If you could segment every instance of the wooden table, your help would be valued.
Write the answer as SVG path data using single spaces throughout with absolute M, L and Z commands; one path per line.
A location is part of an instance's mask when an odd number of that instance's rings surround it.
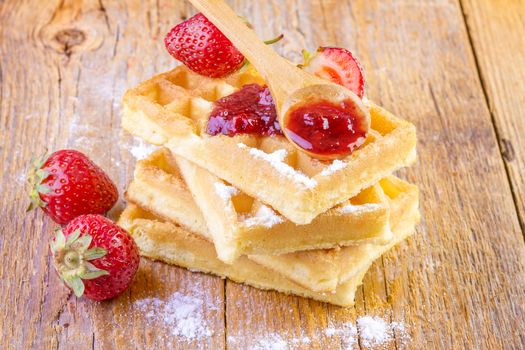
M 345 344 L 337 336 L 329 339 L 318 335 L 329 324 L 353 321 L 361 315 L 377 315 L 406 324 L 412 340 L 407 343 L 397 335 L 384 347 L 423 349 L 524 349 L 525 345 L 525 67 L 525 2 L 520 0 L 376 0 L 342 1 L 333 0 L 231 1 L 236 10 L 250 19 L 262 37 L 269 38 L 283 32 L 286 40 L 275 46 L 289 58 L 298 59 L 301 48 L 315 49 L 319 45 L 344 45 L 358 55 L 365 69 L 368 96 L 391 111 L 416 123 L 418 130 L 419 163 L 400 175 L 421 186 L 423 219 L 414 237 L 374 263 L 357 295 L 355 308 L 344 309 L 305 299 L 262 291 L 144 259 L 133 285 L 124 295 L 110 302 L 95 303 L 73 297 L 59 282 L 50 264 L 47 244 L 53 224 L 39 212 L 24 214 L 27 201 L 23 186 L 24 170 L 30 158 L 47 147 L 53 150 L 68 147 L 86 152 L 113 177 L 122 192 L 130 180 L 135 160 L 131 151 L 140 151 L 136 140 L 120 130 L 120 100 L 125 89 L 176 64 L 164 50 L 162 38 L 169 28 L 194 12 L 190 5 L 181 0 L 48 0 L 4 0 L 0 2 L 0 348 L 11 349 L 162 349 L 166 348 L 245 349 L 255 337 L 279 335 L 293 348 L 338 349 Z M 168 328 L 148 320 L 133 302 L 151 296 L 165 298 L 174 292 L 191 293 L 198 290 L 214 300 L 216 308 L 204 310 L 214 336 L 188 343 L 171 336 Z M 293 346 L 292 340 L 306 335 L 312 341 Z

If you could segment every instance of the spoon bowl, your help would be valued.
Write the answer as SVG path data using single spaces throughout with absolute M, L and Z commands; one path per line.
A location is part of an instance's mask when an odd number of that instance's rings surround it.
M 284 134 L 290 142 L 311 156 L 321 160 L 327 160 L 341 158 L 341 154 L 337 152 L 331 153 L 312 152 L 315 147 L 311 141 L 302 137 L 289 126 L 294 123 L 291 119 L 296 115 L 292 112 L 306 105 L 319 105 L 321 102 L 323 106 L 332 105 L 336 107 L 344 105 L 352 106 L 354 116 L 359 122 L 359 129 L 368 131 L 370 127 L 370 115 L 368 110 L 364 105 L 361 99 L 353 92 L 339 85 L 323 83 L 311 85 L 296 90 L 288 96 L 281 106 L 281 112 L 282 118 L 279 120 Z M 318 118 L 323 118 L 323 124 L 330 125 L 330 120 L 334 118 L 328 114 Z M 360 136 L 356 134 L 356 141 L 359 147 L 364 141 L 364 135 L 361 140 L 357 140 Z M 347 126 L 354 128 L 354 121 Z M 328 139 L 325 143 L 329 143 Z

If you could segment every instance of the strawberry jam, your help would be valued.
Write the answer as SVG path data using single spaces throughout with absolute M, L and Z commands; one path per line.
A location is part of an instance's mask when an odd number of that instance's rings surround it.
M 339 103 L 333 103 L 327 100 L 322 99 L 292 107 L 287 114 L 285 130 L 289 139 L 300 147 L 309 152 L 320 155 L 330 157 L 337 157 L 347 155 L 363 144 L 367 133 L 367 127 L 363 113 L 353 101 L 349 100 L 344 100 Z
M 211 135 L 216 135 L 221 134 L 229 136 L 233 136 L 237 134 L 255 134 L 266 136 L 277 134 L 281 135 L 282 133 L 277 117 L 276 109 L 270 92 L 267 86 L 261 86 L 257 84 L 244 85 L 242 89 L 232 94 L 217 100 L 208 120 L 206 132 Z

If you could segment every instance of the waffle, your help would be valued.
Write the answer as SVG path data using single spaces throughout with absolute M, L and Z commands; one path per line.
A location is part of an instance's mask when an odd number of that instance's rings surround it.
M 224 182 L 204 169 L 180 157 L 170 155 L 169 151 L 161 149 L 146 159 L 138 162 L 135 172 L 135 179 L 129 186 L 126 196 L 128 200 L 166 219 L 177 222 L 195 232 L 202 234 L 214 242 L 219 258 L 227 263 L 231 263 L 240 256 L 249 254 L 268 255 L 279 255 L 291 252 L 365 243 L 387 244 L 392 238 L 389 222 L 389 206 L 381 188 L 377 185 L 363 191 L 355 197 L 339 206 L 320 215 L 307 225 L 297 225 L 277 214 L 272 209 Z M 205 220 L 201 212 L 206 213 Z
M 176 222 L 212 242 L 212 236 L 206 229 L 205 219 L 201 212 L 194 202 L 184 183 L 177 172 L 176 163 L 166 150 L 159 150 L 146 159 L 138 163 L 135 173 L 135 178 L 130 185 L 126 195 L 129 200 L 157 217 L 161 217 L 165 221 Z M 377 253 L 377 245 L 371 244 L 361 244 L 338 249 L 304 251 L 279 255 L 269 255 L 253 254 L 249 255 L 249 259 L 280 274 L 307 289 L 318 292 L 335 291 L 337 286 L 357 275 Z M 406 208 L 410 211 L 417 213 L 418 194 L 416 187 L 396 178 L 392 177 L 382 180 L 378 185 L 384 199 L 395 215 L 391 217 L 391 224 L 397 227 L 399 218 L 406 216 L 399 208 Z M 395 244 L 400 238 L 394 236 L 389 245 Z M 210 218 L 207 212 L 206 219 Z
M 419 213 L 417 207 L 417 190 L 413 190 L 411 186 L 396 179 L 389 180 L 383 182 L 390 194 L 390 201 L 397 218 L 393 228 L 395 239 L 388 245 L 367 245 L 365 252 L 353 247 L 347 251 L 343 247 L 342 252 L 336 261 L 343 268 L 357 262 L 352 268 L 356 273 L 342 281 L 332 293 L 315 292 L 296 283 L 282 274 L 276 272 L 245 256 L 240 257 L 233 265 L 226 264 L 217 258 L 213 244 L 204 237 L 193 233 L 180 226 L 165 220 L 133 204 L 128 204 L 121 216 L 119 224 L 131 233 L 138 245 L 142 255 L 151 258 L 187 268 L 193 271 L 205 272 L 228 278 L 236 282 L 243 283 L 259 288 L 276 290 L 288 294 L 294 294 L 342 306 L 353 306 L 355 291 L 372 262 L 392 246 L 412 233 L 415 225 L 419 218 Z M 304 257 L 305 260 L 313 257 Z
M 369 262 L 376 259 L 394 246 L 413 234 L 415 225 L 420 219 L 419 208 L 419 191 L 417 186 L 408 183 L 396 177 L 391 176 L 381 180 L 379 183 L 388 201 L 390 208 L 390 223 L 394 237 L 385 245 L 370 243 L 349 246 L 328 250 L 319 250 L 308 252 L 299 252 L 277 256 L 265 256 L 249 255 L 250 259 L 276 271 L 299 284 L 312 290 L 327 291 L 323 287 L 331 286 L 335 281 L 335 286 L 345 282 L 357 275 L 368 266 Z M 335 266 L 335 272 L 332 271 L 332 266 Z
M 225 79 L 211 79 L 196 74 L 182 66 L 153 78 L 126 92 L 123 101 L 123 127 L 131 133 L 157 145 L 165 145 L 175 154 L 186 158 L 239 188 L 245 193 L 269 205 L 294 223 L 307 224 L 320 214 L 358 194 L 362 190 L 371 186 L 397 169 L 410 164 L 415 160 L 415 147 L 416 143 L 415 128 L 412 124 L 398 118 L 367 100 L 364 101 L 371 114 L 371 129 L 363 146 L 344 159 L 331 162 L 322 162 L 298 151 L 282 136 L 261 137 L 250 135 L 239 135 L 232 137 L 222 135 L 212 136 L 205 133 L 207 120 L 215 100 L 235 92 L 245 84 L 252 83 L 264 84 L 263 79 L 252 69 L 242 70 Z
M 119 224 L 131 232 L 143 256 L 186 268 L 192 271 L 211 273 L 224 278 L 228 278 L 239 283 L 245 283 L 260 289 L 275 290 L 288 294 L 293 294 L 343 306 L 353 306 L 355 290 L 360 285 L 366 269 L 338 287 L 336 293 L 324 293 L 314 292 L 298 285 L 290 280 L 258 264 L 244 256 L 239 258 L 233 265 L 226 264 L 217 258 L 214 246 L 211 242 L 176 225 L 162 220 L 130 203 L 122 214 Z

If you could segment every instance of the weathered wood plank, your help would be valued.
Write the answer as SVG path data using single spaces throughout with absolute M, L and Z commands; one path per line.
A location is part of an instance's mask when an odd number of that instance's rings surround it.
M 525 251 L 505 172 L 499 153 L 489 114 L 484 101 L 459 4 L 453 1 L 432 1 L 366 2 L 352 2 L 357 25 L 357 49 L 368 76 L 368 92 L 371 97 L 399 115 L 414 121 L 418 127 L 419 159 L 416 166 L 406 171 L 408 178 L 421 185 L 423 221 L 417 236 L 396 252 L 384 257 L 385 271 L 377 271 L 378 275 L 385 274 L 388 293 L 387 301 L 391 306 L 394 320 L 405 320 L 412 330 L 413 347 L 446 348 L 479 348 L 522 347 L 524 323 L 515 321 L 523 317 L 525 301 L 521 290 L 524 284 Z M 339 28 L 344 24 L 335 17 L 328 22 Z M 383 25 L 370 25 L 381 21 Z
M 325 337 L 325 327 L 351 321 L 364 314 L 378 315 L 408 324 L 412 339 L 409 348 L 519 348 L 525 346 L 525 296 L 525 251 L 511 194 L 459 5 L 456 1 L 305 1 L 231 2 L 240 13 L 249 17 L 263 38 L 283 32 L 287 40 L 276 47 L 288 57 L 298 59 L 301 48 L 315 49 L 317 45 L 344 45 L 359 54 L 368 81 L 367 95 L 389 109 L 417 123 L 420 141 L 418 165 L 404 173 L 409 179 L 421 185 L 424 220 L 416 237 L 374 264 L 356 298 L 356 308 L 344 309 L 272 292 L 265 292 L 228 282 L 224 291 L 224 281 L 145 260 L 131 289 L 113 302 L 96 304 L 70 297 L 50 268 L 46 242 L 53 225 L 40 214 L 24 215 L 25 202 L 20 177 L 27 161 L 46 145 L 51 148 L 73 147 L 88 152 L 123 189 L 132 175 L 134 160 L 128 148 L 138 145 L 120 129 L 119 101 L 125 89 L 175 64 L 165 52 L 161 38 L 171 25 L 193 12 L 184 1 L 55 1 L 43 2 L 10 0 L 0 3 L 0 206 L 0 338 L 7 348 L 97 348 L 225 348 L 240 349 L 279 339 L 294 348 L 337 349 L 346 345 L 340 337 Z M 139 300 L 153 296 L 165 300 L 175 291 L 213 301 L 213 307 L 203 309 L 214 334 L 210 339 L 193 343 L 179 342 L 165 325 L 149 318 L 136 306 Z M 497 122 L 504 124 L 521 120 L 514 108 L 520 101 L 498 107 L 497 101 L 511 98 L 513 86 L 498 78 L 500 73 L 512 74 L 510 63 L 492 71 L 494 86 L 508 95 L 493 95 Z M 512 123 L 506 130 L 514 147 L 517 161 L 506 161 L 517 191 L 523 156 L 519 156 L 519 127 Z M 480 47 L 490 67 L 505 46 L 489 48 L 490 39 L 476 38 L 471 30 L 481 69 Z M 467 17 L 470 28 L 491 21 L 489 3 L 479 9 L 465 1 L 465 12 L 484 11 L 476 23 Z M 398 334 L 385 348 L 402 348 L 405 342 Z M 491 29 L 492 40 L 500 39 L 496 30 Z
M 0 43 L 2 80 L 1 85 L 1 126 L 2 207 L 6 209 L 0 219 L 2 229 L 0 247 L 2 255 L 0 303 L 1 307 L 0 336 L 8 348 L 70 348 L 74 343 L 81 349 L 128 349 L 132 344 L 138 348 L 224 348 L 224 284 L 222 280 L 146 261 L 142 263 L 137 277 L 129 291 L 114 301 L 103 303 L 93 303 L 71 297 L 50 267 L 47 243 L 53 225 L 39 213 L 24 215 L 26 202 L 21 178 L 23 169 L 31 157 L 47 147 L 53 149 L 72 147 L 85 152 L 108 172 L 122 192 L 133 173 L 134 158 L 129 151 L 137 142 L 120 130 L 119 101 L 125 89 L 172 65 L 173 61 L 164 51 L 159 35 L 167 31 L 175 17 L 177 22 L 187 9 L 183 1 L 159 3 L 155 1 L 102 2 L 96 1 L 18 1 L 4 2 L 0 5 L 1 35 Z M 137 308 L 138 300 L 155 297 L 165 301 L 174 291 L 192 295 L 197 287 L 202 289 L 198 297 L 212 300 L 218 307 L 202 311 L 214 335 L 208 339 L 185 342 L 172 335 L 172 330 L 161 322 L 148 318 L 145 311 Z
M 468 30 L 471 38 L 481 77 L 495 125 L 502 155 L 512 184 L 514 198 L 519 211 L 521 227 L 525 236 L 525 141 L 523 137 L 525 133 L 525 35 L 525 21 L 524 17 L 525 9 L 525 3 L 519 0 L 501 1 L 483 1 L 462 0 L 463 8 Z

